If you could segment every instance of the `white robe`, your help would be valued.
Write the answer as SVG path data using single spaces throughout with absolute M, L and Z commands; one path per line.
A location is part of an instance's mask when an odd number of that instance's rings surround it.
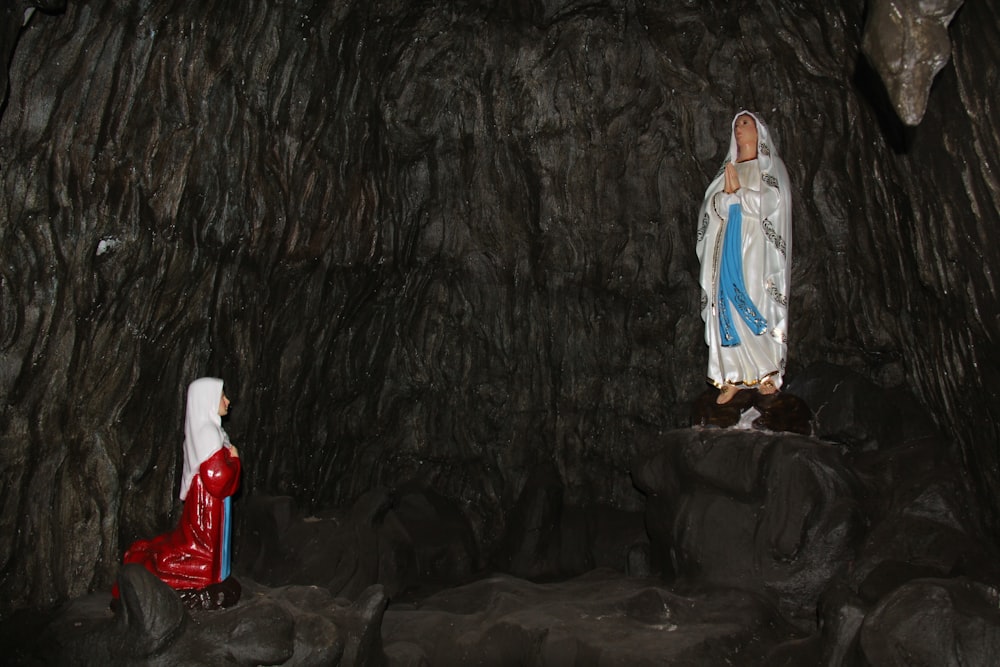
M 707 189 L 699 215 L 697 252 L 701 263 L 702 317 L 705 323 L 705 340 L 709 350 L 707 377 L 717 388 L 727 383 L 752 386 L 769 379 L 777 388 L 781 386 L 786 361 L 788 313 L 787 297 L 790 285 L 791 230 L 791 196 L 788 177 L 784 164 L 777 155 L 766 128 L 755 115 L 758 134 L 758 158 L 740 163 L 736 163 L 736 143 L 733 134 L 727 162 L 734 162 L 741 186 L 734 194 L 724 193 L 724 172 L 720 172 Z M 736 346 L 723 346 L 720 327 L 719 281 L 723 243 L 731 204 L 739 204 L 743 212 L 741 245 L 744 282 L 748 296 L 766 321 L 766 330 L 761 334 L 754 333 L 731 305 L 731 318 L 740 340 Z

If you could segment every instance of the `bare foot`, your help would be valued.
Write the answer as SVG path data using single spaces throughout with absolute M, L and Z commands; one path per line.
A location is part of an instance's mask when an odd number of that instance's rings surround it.
M 771 380 L 766 380 L 759 384 L 758 390 L 761 395 L 772 395 L 777 393 L 778 389 Z
M 723 385 L 717 398 L 716 403 L 721 405 L 727 403 L 733 399 L 740 389 L 735 385 L 727 383 Z

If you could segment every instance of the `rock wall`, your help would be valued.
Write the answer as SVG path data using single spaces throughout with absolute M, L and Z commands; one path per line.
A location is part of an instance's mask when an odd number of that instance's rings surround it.
M 244 455 L 244 493 L 288 494 L 315 508 L 346 504 L 376 486 L 418 483 L 461 502 L 482 544 L 502 535 L 505 514 L 536 464 L 553 462 L 563 478 L 567 504 L 595 502 L 634 510 L 636 491 L 601 473 L 639 430 L 685 426 L 688 401 L 701 390 L 704 363 L 694 251 L 695 215 L 704 187 L 722 163 L 730 118 L 742 105 L 759 111 L 772 129 L 795 184 L 794 309 L 789 374 L 819 359 L 842 363 L 886 385 L 909 384 L 959 442 L 995 524 L 998 473 L 996 391 L 988 382 L 1000 364 L 989 345 L 1000 333 L 992 269 L 1000 207 L 995 119 L 981 63 L 996 62 L 998 24 L 993 7 L 970 2 L 953 21 L 954 63 L 942 72 L 921 127 L 909 131 L 895 120 L 859 50 L 864 3 L 646 3 L 635 0 L 245 2 L 96 0 L 30 16 L 11 52 L 9 94 L 0 119 L 0 410 L 0 600 L 0 611 L 62 599 L 112 582 L 124 543 L 169 527 L 176 513 L 184 385 L 203 374 L 224 376 L 235 406 L 227 428 Z

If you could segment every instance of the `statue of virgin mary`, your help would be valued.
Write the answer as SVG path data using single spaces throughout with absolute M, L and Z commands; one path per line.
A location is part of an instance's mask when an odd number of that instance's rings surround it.
M 758 116 L 742 110 L 733 120 L 729 152 L 723 167 L 707 189 L 699 214 L 697 252 L 700 262 L 701 312 L 705 325 L 705 340 L 709 349 L 707 375 L 709 382 L 721 390 L 716 402 L 727 403 L 742 389 L 755 389 L 765 395 L 775 394 L 781 386 L 786 361 L 791 247 L 791 195 L 788 175 L 784 163 L 777 154 L 772 137 Z

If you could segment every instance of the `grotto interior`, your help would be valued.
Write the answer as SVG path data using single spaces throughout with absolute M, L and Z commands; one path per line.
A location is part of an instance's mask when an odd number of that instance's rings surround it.
M 991 268 L 1000 265 L 1000 117 L 997 106 L 1000 18 L 994 2 L 890 0 L 705 2 L 672 0 L 9 0 L 0 12 L 0 411 L 0 652 L 13 664 L 766 665 L 987 664 L 1000 650 L 1000 391 L 1000 310 Z M 791 176 L 794 236 L 786 382 L 776 404 L 749 395 L 720 409 L 707 385 L 695 239 L 697 206 L 723 161 L 734 111 L 753 108 L 767 122 Z M 223 378 L 233 404 L 224 424 L 244 463 L 234 503 L 233 566 L 243 597 L 226 610 L 193 609 L 140 565 L 121 566 L 124 548 L 177 522 L 185 386 L 200 375 Z

